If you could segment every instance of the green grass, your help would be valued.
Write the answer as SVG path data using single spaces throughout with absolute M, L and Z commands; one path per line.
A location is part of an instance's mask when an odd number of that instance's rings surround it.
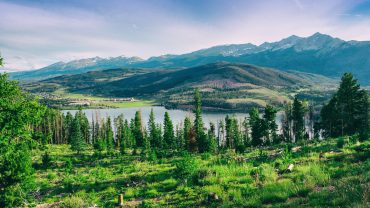
M 348 144 L 337 146 L 337 140 L 333 139 L 319 143 L 300 144 L 301 149 L 288 155 L 276 154 L 284 149 L 284 145 L 279 145 L 270 150 L 264 149 L 268 158 L 258 159 L 259 149 L 250 149 L 244 154 L 236 154 L 231 151 L 216 155 L 202 154 L 179 156 L 158 159 L 158 161 L 149 161 L 144 157 L 129 154 L 121 156 L 118 152 L 112 156 L 95 154 L 92 150 L 86 150 L 82 156 L 78 156 L 71 152 L 68 145 L 48 145 L 47 147 L 52 159 L 52 167 L 46 170 L 41 167 L 41 157 L 43 150 L 33 150 L 37 191 L 33 193 L 38 196 L 34 204 L 58 204 L 62 207 L 82 207 L 91 206 L 95 204 L 100 207 L 115 207 L 119 193 L 124 195 L 125 205 L 129 207 L 141 206 L 146 207 L 339 207 L 368 207 L 369 203 L 370 181 L 370 167 L 369 150 L 370 142 Z M 292 172 L 281 171 L 286 168 L 276 168 L 283 160 L 295 165 Z M 208 200 L 208 195 L 212 192 L 218 196 L 219 200 Z M 244 157 L 246 161 L 240 162 L 236 157 Z M 319 158 L 320 151 L 324 153 L 324 158 Z M 68 161 L 72 161 L 72 168 L 68 166 Z

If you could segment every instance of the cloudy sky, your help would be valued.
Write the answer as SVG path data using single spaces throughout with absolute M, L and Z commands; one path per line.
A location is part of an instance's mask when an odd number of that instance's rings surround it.
M 275 41 L 294 34 L 300 36 L 309 36 L 316 32 L 324 33 L 347 40 L 370 40 L 370 0 L 103 0 L 0 0 L 0 53 L 5 59 L 5 70 L 26 70 L 39 68 L 57 62 L 98 56 L 105 57 L 125 55 L 146 58 L 166 54 L 180 54 L 216 45 L 249 42 L 256 44 Z

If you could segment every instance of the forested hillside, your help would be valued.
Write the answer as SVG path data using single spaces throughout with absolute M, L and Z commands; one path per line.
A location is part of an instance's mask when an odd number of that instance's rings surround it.
M 117 98 L 130 97 L 149 99 L 155 99 L 158 104 L 162 104 L 170 108 L 190 108 L 194 89 L 198 87 L 202 89 L 204 99 L 203 106 L 206 110 L 229 111 L 241 111 L 246 112 L 252 107 L 262 107 L 268 104 L 279 106 L 293 99 L 291 95 L 299 93 L 303 96 L 311 96 L 310 100 L 321 101 L 328 99 L 327 94 L 335 87 L 334 80 L 318 75 L 299 72 L 283 72 L 278 70 L 245 64 L 238 64 L 223 62 L 218 62 L 197 67 L 177 70 L 166 70 L 130 69 L 116 69 L 92 72 L 79 75 L 67 75 L 25 85 L 25 89 L 35 93 L 47 92 L 52 94 L 61 90 L 71 93 Z

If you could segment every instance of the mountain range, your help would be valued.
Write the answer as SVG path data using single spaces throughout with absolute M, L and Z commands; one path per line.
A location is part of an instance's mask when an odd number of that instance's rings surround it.
M 294 35 L 277 42 L 267 42 L 260 45 L 249 44 L 242 44 L 222 45 L 200 50 L 185 54 L 177 55 L 166 55 L 148 58 L 144 60 L 138 57 L 128 57 L 122 56 L 111 58 L 102 58 L 98 57 L 71 61 L 66 63 L 60 62 L 51 65 L 37 70 L 12 73 L 11 78 L 21 80 L 40 80 L 67 74 L 79 74 L 84 72 L 124 67 L 155 68 L 178 69 L 203 65 L 220 61 L 225 61 L 235 63 L 244 63 L 256 65 L 264 67 L 270 67 L 285 71 L 292 70 L 311 73 L 315 73 L 331 77 L 339 77 L 345 72 L 351 72 L 355 74 L 362 84 L 370 84 L 370 41 L 346 41 L 320 33 L 316 33 L 308 37 L 299 37 Z

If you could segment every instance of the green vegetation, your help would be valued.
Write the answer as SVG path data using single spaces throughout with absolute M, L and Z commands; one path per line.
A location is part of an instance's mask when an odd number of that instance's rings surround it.
M 85 100 L 90 102 L 90 107 L 119 107 L 147 105 L 152 103 L 144 101 L 156 99 L 152 102 L 164 105 L 168 108 L 182 108 L 187 109 L 193 107 L 193 93 L 196 88 L 201 89 L 203 110 L 212 111 L 240 111 L 247 112 L 253 107 L 263 108 L 268 104 L 278 107 L 282 107 L 284 103 L 291 101 L 297 93 L 312 100 L 322 102 L 328 99 L 327 90 L 334 86 L 333 80 L 317 75 L 295 72 L 284 72 L 272 69 L 259 67 L 251 65 L 221 62 L 217 63 L 204 65 L 192 68 L 173 70 L 123 69 L 118 69 L 90 72 L 82 74 L 56 77 L 39 82 L 24 84 L 24 88 L 31 92 L 38 94 L 46 100 L 47 105 L 57 107 L 61 105 L 65 107 L 72 100 Z M 109 98 L 132 98 L 144 100 L 143 104 L 139 102 L 121 102 L 105 101 Z M 67 99 L 66 103 L 62 104 L 62 99 Z M 308 89 L 316 90 L 313 93 Z
M 354 207 L 368 207 L 369 201 L 370 143 L 369 139 L 368 100 L 354 78 L 349 74 L 344 75 L 338 91 L 328 104 L 347 111 L 328 111 L 328 106 L 322 109 L 319 117 L 315 120 L 316 115 L 310 104 L 295 97 L 293 104 L 286 104 L 282 134 L 278 134 L 275 120 L 277 111 L 272 105 L 267 105 L 262 116 L 257 108 L 251 109 L 249 118 L 239 122 L 234 116 L 228 116 L 216 127 L 212 122 L 207 130 L 202 120 L 202 93 L 196 88 L 194 99 L 194 109 L 195 119 L 184 118 L 184 124 L 174 126 L 168 112 L 164 116 L 164 125 L 156 124 L 153 110 L 146 127 L 142 118 L 141 112 L 137 111 L 134 118 L 129 121 L 122 115 L 113 120 L 96 118 L 90 123 L 81 109 L 74 116 L 69 113 L 65 115 L 59 111 L 40 105 L 32 96 L 22 91 L 15 81 L 9 81 L 6 74 L 1 74 L 0 82 L 0 207 L 32 207 L 37 205 L 59 207 L 116 207 L 118 194 L 124 194 L 124 206 L 133 207 L 325 207 L 343 206 Z M 327 135 L 326 121 L 331 121 L 341 117 L 341 123 L 331 123 L 332 129 L 342 128 L 340 137 L 319 139 L 322 134 Z M 349 118 L 352 123 L 343 120 Z
M 61 202 L 68 207 L 78 207 L 78 204 L 97 205 L 101 207 L 114 207 L 117 202 L 118 194 L 123 194 L 125 206 L 136 206 L 149 204 L 153 207 L 208 207 L 216 206 L 233 207 L 238 206 L 261 207 L 278 206 L 287 207 L 336 207 L 344 205 L 350 207 L 368 207 L 369 177 L 370 165 L 368 156 L 362 157 L 358 155 L 369 153 L 369 142 L 359 143 L 348 143 L 342 148 L 337 148 L 335 139 L 329 139 L 323 142 L 314 142 L 303 144 L 291 145 L 294 151 L 284 152 L 285 145 L 275 145 L 273 150 L 263 149 L 264 154 L 260 155 L 260 149 L 249 148 L 246 153 L 238 154 L 231 152 L 226 152 L 215 155 L 203 154 L 188 154 L 162 158 L 152 161 L 143 156 L 133 155 L 129 149 L 125 155 L 121 155 L 116 152 L 115 156 L 98 156 L 90 149 L 83 152 L 83 156 L 76 156 L 67 145 L 48 145 L 53 162 L 53 170 L 36 169 L 36 183 L 39 184 L 41 197 L 35 203 L 43 203 L 52 204 Z M 66 162 L 73 158 L 73 169 L 66 171 Z M 40 157 L 34 157 L 33 163 L 38 164 L 42 163 Z M 295 165 L 292 171 L 286 171 L 289 164 Z M 215 193 L 219 199 L 211 198 L 210 193 Z M 35 150 L 32 155 L 40 155 L 41 151 Z M 344 139 L 357 139 L 350 136 Z

